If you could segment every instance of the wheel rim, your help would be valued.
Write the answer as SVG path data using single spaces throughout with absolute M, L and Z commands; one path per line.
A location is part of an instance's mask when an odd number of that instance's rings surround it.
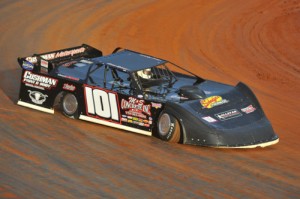
M 72 94 L 68 94 L 64 97 L 63 104 L 63 108 L 66 114 L 71 115 L 75 113 L 77 109 L 78 105 L 76 97 Z
M 158 128 L 159 126 L 159 133 L 163 136 L 167 135 L 169 131 L 171 122 L 170 116 L 168 114 L 164 113 L 160 118 Z

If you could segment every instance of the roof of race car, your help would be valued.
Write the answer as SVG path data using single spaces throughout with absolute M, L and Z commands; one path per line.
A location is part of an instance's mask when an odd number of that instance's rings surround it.
M 117 52 L 113 54 L 106 56 L 94 58 L 91 60 L 96 61 L 118 68 L 122 70 L 131 71 L 136 71 L 160 65 L 167 62 L 166 60 L 162 60 L 151 56 L 128 50 L 122 50 L 124 51 Z

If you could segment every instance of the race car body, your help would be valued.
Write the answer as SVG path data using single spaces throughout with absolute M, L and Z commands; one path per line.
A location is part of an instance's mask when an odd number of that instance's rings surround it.
M 254 94 L 245 84 L 240 83 L 235 87 L 204 79 L 168 61 L 126 49 L 117 49 L 110 55 L 102 56 L 102 52 L 90 46 L 84 44 L 81 46 L 45 53 L 17 59 L 23 70 L 18 104 L 27 107 L 54 114 L 54 101 L 58 96 L 62 96 L 60 102 L 63 113 L 67 116 L 114 127 L 146 135 L 156 135 L 166 141 L 203 146 L 237 148 L 246 148 L 263 147 L 276 144 L 279 140 Z

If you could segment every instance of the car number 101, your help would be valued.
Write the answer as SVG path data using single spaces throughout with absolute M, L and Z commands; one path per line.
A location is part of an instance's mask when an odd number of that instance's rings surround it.
M 113 119 L 111 120 L 119 121 L 119 114 L 117 102 L 117 95 L 114 93 L 106 92 L 106 91 L 95 88 L 95 89 L 89 87 L 85 87 L 85 95 L 87 107 L 87 113 L 107 119 Z

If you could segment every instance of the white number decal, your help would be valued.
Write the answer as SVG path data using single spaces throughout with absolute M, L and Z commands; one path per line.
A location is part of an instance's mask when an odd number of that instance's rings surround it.
M 89 114 L 96 115 L 103 118 L 108 119 L 112 119 L 116 121 L 119 121 L 119 114 L 117 102 L 117 98 L 115 93 L 107 93 L 106 91 L 98 89 L 93 89 L 89 87 L 85 87 L 85 94 L 87 106 L 87 111 Z

